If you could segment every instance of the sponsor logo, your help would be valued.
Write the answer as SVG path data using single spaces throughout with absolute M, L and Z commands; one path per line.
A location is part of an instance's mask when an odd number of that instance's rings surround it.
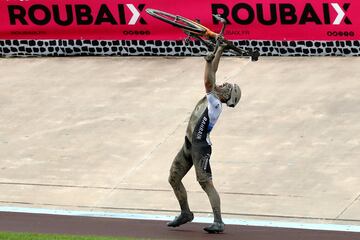
M 335 36 L 344 37 L 342 36 L 347 37 L 353 37 L 355 36 L 355 32 L 351 31 L 328 31 L 327 34 L 327 36 L 333 36 L 337 37 Z
M 197 134 L 196 139 L 201 140 L 203 133 L 204 132 L 206 123 L 208 119 L 206 116 L 204 116 L 200 124 L 199 130 L 198 130 Z
M 338 3 L 323 3 L 321 8 L 315 7 L 310 3 L 306 3 L 304 7 L 300 8 L 290 3 L 286 3 L 274 4 L 276 3 L 266 4 L 259 3 L 254 7 L 245 2 L 241 2 L 236 4 L 231 8 L 225 4 L 212 4 L 212 14 L 218 14 L 227 21 L 228 24 L 235 23 L 245 25 L 252 24 L 255 20 L 264 25 L 272 25 L 276 24 L 291 25 L 297 24 L 302 25 L 312 23 L 319 25 L 336 25 L 345 24 L 349 25 L 352 24 L 351 20 L 346 14 L 350 7 L 350 3 L 344 3 L 342 6 Z M 214 18 L 213 19 L 214 24 L 219 24 L 218 20 Z
M 130 36 L 134 35 L 138 35 L 142 36 L 145 35 L 149 35 L 152 33 L 148 30 L 124 30 L 123 33 L 125 35 L 130 35 Z
M 206 155 L 202 157 L 200 161 L 202 164 L 201 164 L 204 171 L 206 171 L 208 168 L 209 164 L 210 154 L 206 154 Z
M 146 4 L 138 4 L 137 7 L 133 4 L 118 4 L 115 11 L 110 8 L 105 4 L 101 4 L 99 10 L 95 11 L 89 6 L 85 4 L 65 4 L 63 7 L 55 4 L 51 5 L 51 7 L 40 4 L 34 4 L 29 7 L 25 7 L 21 5 L 8 5 L 8 10 L 9 20 L 11 25 L 27 25 L 31 24 L 40 25 L 46 25 L 52 21 L 61 26 L 68 26 L 74 23 L 78 25 L 100 25 L 104 24 L 119 25 L 134 25 L 139 22 L 141 24 L 146 24 L 146 21 L 140 16 Z

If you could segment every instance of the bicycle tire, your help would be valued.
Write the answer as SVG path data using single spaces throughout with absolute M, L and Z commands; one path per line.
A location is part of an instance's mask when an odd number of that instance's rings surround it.
M 177 15 L 175 15 L 162 11 L 154 9 L 148 8 L 147 7 L 146 11 L 148 14 L 162 21 L 167 23 L 184 30 L 200 36 L 206 33 L 207 29 L 208 28 L 206 28 L 200 24 L 196 23 L 195 22 L 184 17 Z

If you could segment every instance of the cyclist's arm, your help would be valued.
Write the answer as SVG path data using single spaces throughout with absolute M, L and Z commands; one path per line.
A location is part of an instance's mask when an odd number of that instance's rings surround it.
M 208 93 L 214 90 L 216 82 L 216 76 L 215 76 L 218 69 L 219 62 L 224 49 L 223 48 L 221 45 L 217 50 L 214 57 L 212 61 L 208 62 L 207 60 L 205 70 L 204 82 L 206 93 Z

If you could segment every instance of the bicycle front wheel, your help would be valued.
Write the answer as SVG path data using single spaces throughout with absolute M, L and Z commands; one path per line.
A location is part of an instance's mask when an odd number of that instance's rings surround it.
M 174 26 L 197 35 L 202 35 L 206 33 L 207 32 L 207 28 L 206 28 L 200 24 L 188 19 L 181 16 L 175 15 L 162 11 L 154 9 L 149 8 L 145 10 L 148 14 L 162 21 L 170 24 Z

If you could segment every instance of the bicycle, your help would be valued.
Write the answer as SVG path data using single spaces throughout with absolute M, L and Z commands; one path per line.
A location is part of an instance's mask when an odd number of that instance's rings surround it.
M 217 33 L 204 26 L 198 21 L 194 21 L 178 15 L 176 15 L 159 10 L 155 9 L 147 8 L 146 12 L 153 17 L 164 22 L 172 25 L 183 30 L 188 37 L 184 40 L 187 44 L 191 38 L 193 38 L 198 40 L 215 53 L 220 44 L 225 44 L 227 48 L 234 51 L 241 56 L 251 57 L 251 61 L 257 61 L 260 55 L 258 51 L 250 49 L 246 50 L 241 48 L 234 45 L 234 43 L 224 38 L 224 33 L 226 26 L 226 20 L 222 18 L 218 15 L 213 14 L 214 18 L 222 23 L 222 27 L 221 32 Z

